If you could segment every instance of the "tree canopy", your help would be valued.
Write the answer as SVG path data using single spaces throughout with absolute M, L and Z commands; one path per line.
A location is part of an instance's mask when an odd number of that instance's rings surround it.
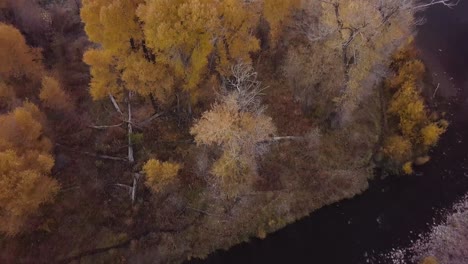
M 195 0 L 191 1 L 181 0 L 100 0 L 96 1 L 84 0 L 81 14 L 89 39 L 99 45 L 85 53 L 85 62 L 91 66 L 92 79 L 91 84 L 91 93 L 94 99 L 102 99 L 110 93 L 116 96 L 124 89 L 134 91 L 143 96 L 153 94 L 162 101 L 166 100 L 180 84 L 194 101 L 198 96 L 201 82 L 211 75 L 216 74 L 226 75 L 233 64 L 241 62 L 251 64 L 251 54 L 259 50 L 259 39 L 254 35 L 262 13 L 258 11 L 259 5 L 250 1 L 228 0 Z M 281 22 L 288 14 L 294 1 L 275 1 L 267 0 L 261 7 L 267 21 L 271 22 L 272 34 L 276 36 Z
M 34 104 L 30 103 L 25 103 L 22 107 L 18 107 L 11 113 L 0 115 L 0 122 L 2 126 L 0 134 L 0 218 L 3 223 L 0 228 L 1 231 L 11 235 L 21 232 L 28 216 L 34 214 L 42 204 L 51 201 L 58 190 L 58 183 L 53 179 L 49 177 L 54 163 L 54 159 L 51 154 L 52 146 L 51 142 L 43 135 L 43 123 L 45 118 Z

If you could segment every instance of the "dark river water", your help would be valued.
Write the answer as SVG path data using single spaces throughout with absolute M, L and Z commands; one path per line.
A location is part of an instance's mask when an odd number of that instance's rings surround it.
M 410 245 L 412 240 L 416 240 L 419 234 L 427 233 L 433 224 L 442 221 L 444 211 L 449 208 L 468 191 L 468 77 L 468 0 L 461 0 L 459 6 L 452 10 L 442 6 L 435 6 L 425 11 L 426 23 L 420 27 L 416 42 L 422 51 L 422 55 L 433 77 L 435 85 L 440 84 L 440 93 L 451 98 L 450 128 L 441 140 L 438 147 L 432 151 L 432 161 L 426 165 L 418 168 L 415 176 L 389 177 L 371 182 L 369 190 L 357 197 L 320 209 L 308 217 L 270 235 L 264 240 L 254 239 L 250 242 L 241 244 L 227 251 L 218 251 L 210 255 L 208 259 L 191 261 L 190 263 L 270 263 L 316 263 L 320 264 L 333 263 L 343 264 L 366 263 L 367 256 L 374 256 L 374 263 L 389 263 L 375 257 L 381 252 L 386 252 L 395 247 L 404 247 Z

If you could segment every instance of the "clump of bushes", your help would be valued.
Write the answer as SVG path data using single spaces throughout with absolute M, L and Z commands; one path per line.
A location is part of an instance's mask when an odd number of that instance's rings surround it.
M 386 167 L 395 170 L 399 170 L 406 174 L 413 174 L 413 164 L 417 159 L 421 163 L 421 157 L 425 156 L 431 147 L 435 146 L 439 140 L 440 136 L 446 131 L 448 124 L 447 120 L 433 118 L 430 110 L 427 106 L 421 92 L 424 86 L 423 80 L 425 72 L 425 67 L 423 63 L 417 59 L 417 54 L 410 44 L 397 53 L 393 58 L 393 62 L 392 67 L 394 71 L 394 75 L 387 79 L 385 85 L 390 98 L 387 111 L 391 130 L 383 145 L 382 152 L 386 158 Z

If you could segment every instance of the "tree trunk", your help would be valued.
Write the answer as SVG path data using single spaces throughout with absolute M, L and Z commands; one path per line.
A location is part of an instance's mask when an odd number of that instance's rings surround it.
M 187 105 L 187 111 L 189 116 L 191 117 L 192 115 L 192 105 L 191 96 L 190 92 L 186 91 L 185 94 L 185 98 Z
M 121 114 L 122 116 L 123 114 L 123 113 L 120 108 L 112 94 L 109 93 L 109 97 L 112 102 L 113 105 L 117 112 Z
M 136 198 L 136 194 L 138 181 L 140 177 L 140 174 L 136 173 L 135 172 L 133 179 L 133 186 L 131 192 L 131 196 L 132 204 L 135 203 Z
M 153 94 L 151 93 L 150 92 L 149 97 L 155 114 L 156 113 L 159 111 L 159 108 L 156 100 Z
M 128 159 L 130 163 L 134 163 L 134 155 L 132 139 L 133 130 L 132 123 L 132 117 L 131 100 L 132 94 L 129 90 L 128 97 L 128 103 L 127 101 L 128 109 Z

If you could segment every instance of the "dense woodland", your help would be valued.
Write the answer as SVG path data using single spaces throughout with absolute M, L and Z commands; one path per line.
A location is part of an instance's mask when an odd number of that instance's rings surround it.
M 192 257 L 204 257 L 215 249 L 226 248 L 252 237 L 261 237 L 323 206 L 364 192 L 377 167 L 389 174 L 413 174 L 414 167 L 429 161 L 428 153 L 448 127 L 440 101 L 412 40 L 417 25 L 424 22 L 417 14 L 432 4 L 453 5 L 451 1 L 381 0 L 76 0 L 0 0 L 0 254 L 1 263 L 164 263 L 181 262 Z

